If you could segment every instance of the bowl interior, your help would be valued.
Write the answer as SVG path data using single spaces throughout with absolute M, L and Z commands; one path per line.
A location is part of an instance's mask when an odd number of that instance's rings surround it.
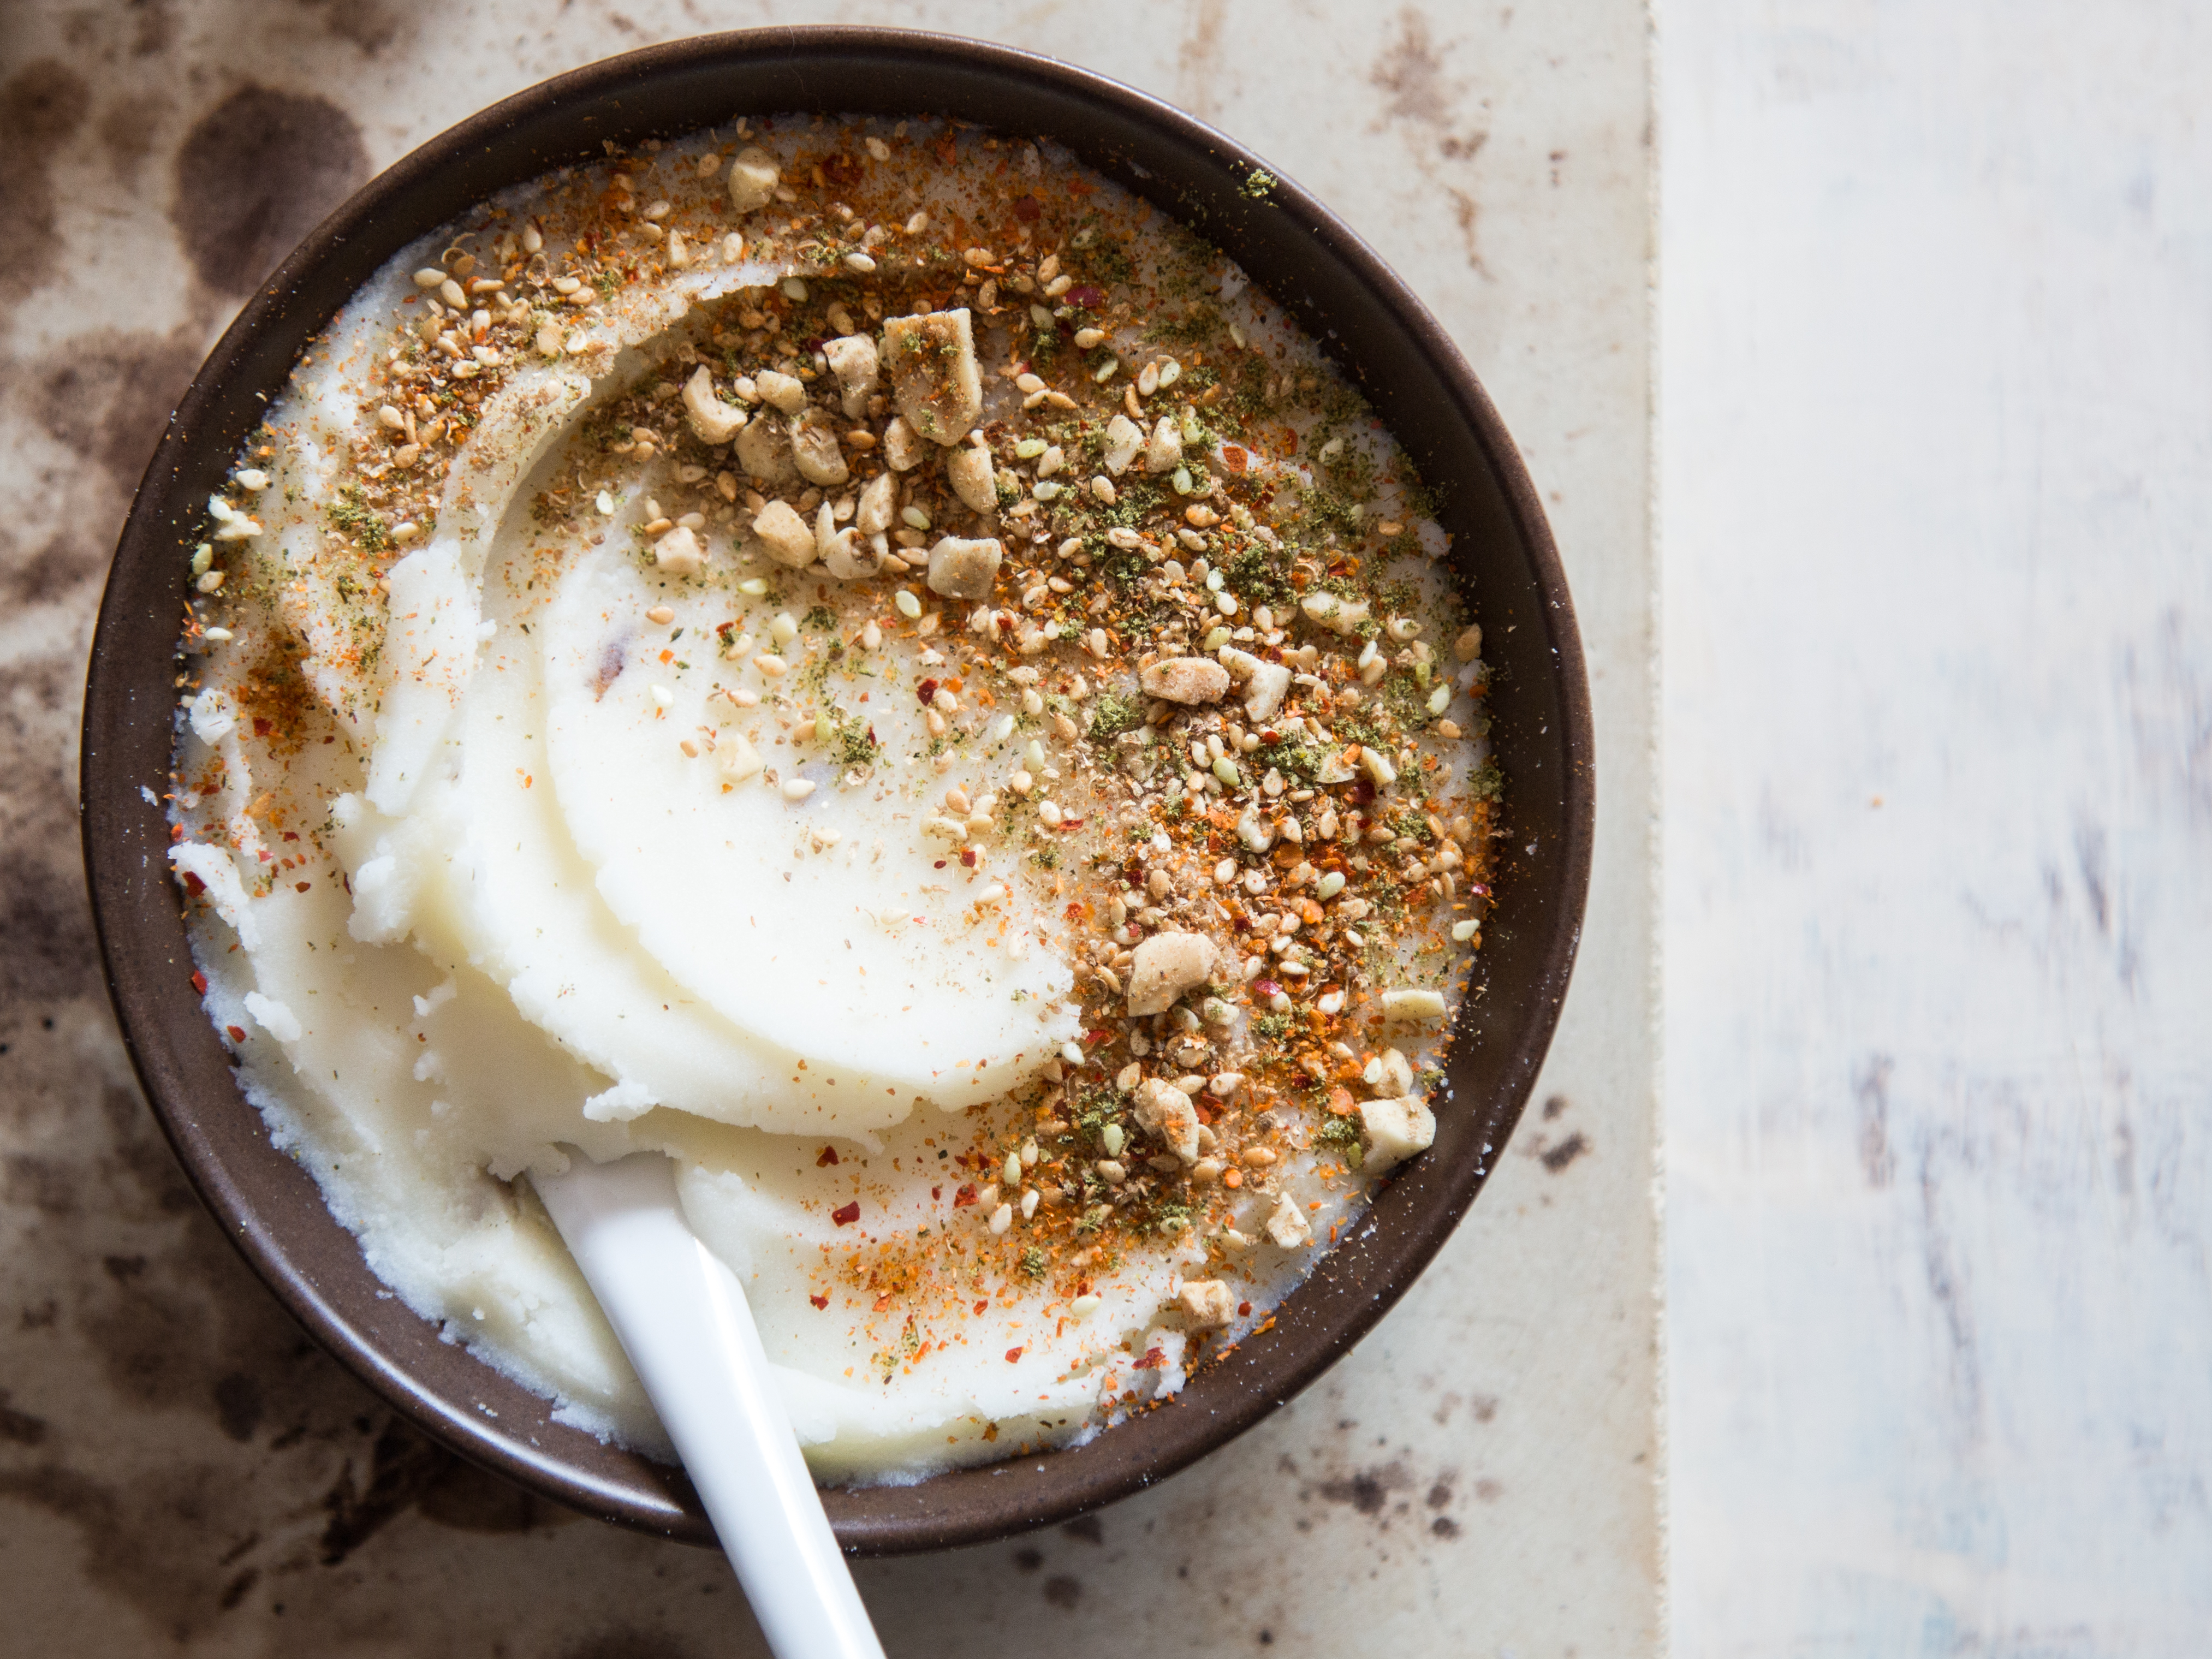
M 1328 1254 L 1266 1332 L 1192 1379 L 1176 1404 L 1117 1427 L 1085 1447 L 937 1477 L 919 1485 L 826 1492 L 831 1522 L 848 1549 L 872 1554 L 949 1547 L 1065 1518 L 1163 1478 L 1231 1437 L 1308 1383 L 1382 1316 L 1430 1259 L 1474 1197 L 1522 1109 L 1554 1026 L 1578 936 L 1590 857 L 1592 739 L 1581 650 L 1562 574 L 1534 492 L 1495 413 L 1443 331 L 1372 252 L 1292 183 L 1251 187 L 1259 159 L 1171 108 L 1091 74 L 1007 49 L 900 31 L 818 28 L 718 35 L 642 51 L 541 84 L 451 129 L 370 183 L 286 260 L 218 344 L 174 416 L 142 485 L 118 550 L 95 635 L 82 735 L 83 830 L 93 901 L 112 995 L 143 1084 L 190 1177 L 252 1265 L 314 1335 L 419 1426 L 468 1458 L 599 1517 L 703 1544 L 712 1534 L 682 1474 L 551 1420 L 548 1404 L 472 1358 L 385 1294 L 306 1173 L 270 1145 L 187 981 L 192 969 L 160 807 L 170 763 L 187 547 L 204 501 L 309 338 L 393 252 L 501 188 L 619 145 L 789 110 L 951 116 L 1011 133 L 1047 135 L 1220 246 L 1337 357 L 1445 500 L 1443 514 L 1496 672 L 1490 701 L 1512 832 L 1437 1119 L 1437 1141 L 1376 1200 L 1371 1224 Z

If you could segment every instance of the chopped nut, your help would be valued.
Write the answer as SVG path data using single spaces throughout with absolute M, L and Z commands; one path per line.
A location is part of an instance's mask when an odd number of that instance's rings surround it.
M 1145 1079 L 1133 1092 L 1134 1115 L 1140 1127 L 1154 1133 L 1168 1144 L 1184 1164 L 1197 1161 L 1199 1120 L 1188 1095 L 1178 1087 L 1156 1079 Z
M 1309 1243 L 1312 1238 L 1311 1228 L 1305 1213 L 1290 1196 L 1285 1194 L 1267 1219 L 1265 1229 L 1271 1239 L 1279 1247 L 1285 1249 L 1296 1249 Z
M 1395 1023 L 1433 1023 L 1441 1021 L 1448 1011 L 1444 998 L 1440 992 L 1425 989 L 1401 989 L 1384 992 L 1380 999 L 1382 1012 L 1385 1019 Z
M 772 198 L 781 176 L 773 155 L 757 147 L 749 147 L 740 151 L 731 166 L 727 184 L 733 208 L 739 213 L 751 212 L 765 205 Z
M 845 483 L 850 475 L 831 418 L 825 410 L 811 408 L 790 424 L 790 441 L 798 469 L 806 481 L 826 489 Z
M 670 530 L 654 543 L 653 550 L 656 566 L 673 575 L 684 576 L 696 574 L 705 565 L 705 553 L 690 526 L 679 526 Z
M 1162 932 L 1136 945 L 1127 1001 L 1127 1012 L 1133 1017 L 1165 1012 L 1183 993 L 1206 981 L 1212 970 L 1215 952 L 1212 942 L 1203 935 L 1184 932 Z
M 1361 1167 L 1364 1173 L 1372 1175 L 1382 1173 L 1433 1145 L 1436 1123 L 1431 1111 L 1419 1097 L 1409 1096 L 1376 1099 L 1363 1103 L 1357 1108 L 1364 1127 L 1364 1152 Z
M 988 599 L 1004 554 L 1002 545 L 996 538 L 970 539 L 949 537 L 941 538 L 929 551 L 927 582 L 932 591 L 945 597 L 968 600 Z
M 798 513 L 782 501 L 771 501 L 755 516 L 753 532 L 778 562 L 796 568 L 803 568 L 815 562 L 818 550 L 816 536 Z
M 1224 1282 L 1217 1279 L 1187 1282 L 1179 1290 L 1176 1299 L 1193 1329 L 1212 1329 L 1228 1325 L 1234 1317 L 1238 1298 Z
M 920 465 L 927 452 L 921 438 L 903 416 L 893 417 L 884 435 L 884 458 L 895 471 L 908 471 Z
M 769 416 L 750 421 L 736 435 L 736 453 L 738 463 L 747 474 L 770 485 L 788 482 L 796 471 L 795 458 L 782 423 Z
M 981 388 L 969 311 L 964 308 L 886 319 L 884 335 L 892 385 L 902 413 L 914 431 L 947 447 L 960 442 L 981 413 Z
M 945 470 L 955 493 L 964 504 L 978 514 L 995 513 L 997 504 L 993 460 L 989 450 L 979 447 L 963 447 L 948 455 Z
M 1147 444 L 1144 430 L 1123 415 L 1116 413 L 1106 426 L 1102 460 L 1108 473 L 1115 477 L 1120 477 Z
M 861 489 L 852 526 L 861 536 L 878 535 L 888 530 L 892 521 L 896 490 L 896 477 L 888 471 L 872 477 Z
M 806 407 L 806 390 L 804 381 L 775 370 L 764 370 L 752 377 L 760 398 L 787 415 L 797 415 Z
M 1230 686 L 1230 672 L 1218 663 L 1202 658 L 1173 658 L 1146 666 L 1139 671 L 1139 685 L 1146 696 L 1183 705 L 1211 704 L 1220 701 Z
M 714 392 L 710 371 L 704 364 L 698 367 L 685 384 L 681 396 L 689 426 L 702 442 L 716 447 L 729 442 L 746 420 L 745 411 L 723 402 Z M 540 349 L 547 349 L 541 337 Z
M 1146 471 L 1156 474 L 1172 471 L 1182 464 L 1183 446 L 1180 426 L 1173 418 L 1164 416 L 1158 422 L 1146 445 L 1145 455 Z
M 869 398 L 876 393 L 879 382 L 879 358 L 873 339 L 866 336 L 851 335 L 828 341 L 823 348 L 825 359 L 841 387 L 842 412 L 848 420 L 859 420 L 866 415 Z

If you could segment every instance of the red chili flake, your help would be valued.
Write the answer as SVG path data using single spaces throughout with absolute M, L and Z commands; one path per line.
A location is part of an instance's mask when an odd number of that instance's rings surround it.
M 826 1310 L 829 1304 L 829 1298 L 825 1296 L 809 1295 L 808 1300 L 817 1310 Z
M 839 1226 L 851 1224 L 860 1218 L 860 1206 L 858 1201 L 854 1200 L 832 1212 L 832 1220 Z
M 309 882 L 303 881 L 295 884 L 295 890 L 303 893 L 310 890 L 311 885 Z
M 817 1159 L 817 1167 L 827 1167 L 837 1165 L 840 1161 L 838 1154 L 833 1146 L 824 1146 Z
M 233 1042 L 241 1044 L 246 1041 L 246 1034 L 243 1029 L 237 1025 L 232 1024 L 224 1029 Z
M 252 720 L 253 734 L 257 737 L 265 738 L 272 734 L 274 729 L 273 723 L 265 717 L 255 716 Z
M 1283 988 L 1279 982 L 1267 979 L 1262 979 L 1255 982 L 1255 988 L 1256 994 L 1262 997 L 1270 998 L 1283 993 Z
M 1331 1087 L 1327 1097 L 1326 1109 L 1334 1115 L 1351 1115 L 1356 1109 L 1355 1101 L 1350 1091 L 1340 1084 Z
M 1249 1316 L 1253 1310 L 1253 1304 L 1248 1301 L 1238 1304 L 1238 1316 L 1243 1317 Z
M 1355 781 L 1350 793 L 1353 804 L 1363 806 L 1371 804 L 1376 798 L 1376 787 L 1370 777 L 1362 777 Z
M 272 861 L 272 855 L 265 848 L 258 850 L 257 854 L 258 861 L 265 864 Z
M 287 842 L 297 842 L 300 838 L 296 832 L 284 831 L 282 835 L 282 839 Z
M 203 996 L 206 994 L 208 988 L 208 982 L 203 972 L 195 970 L 191 976 L 191 981 L 196 992 Z
M 926 678 L 917 684 L 916 690 L 919 702 L 925 707 L 930 704 L 936 692 L 939 688 L 940 684 L 935 678 Z
M 1081 920 L 1088 914 L 1088 906 L 1079 901 L 1068 904 L 1065 908 L 1064 915 L 1068 920 Z
M 187 837 L 187 831 L 183 824 L 172 824 L 170 836 L 172 842 L 183 842 Z
M 944 860 L 934 860 L 933 868 L 939 870 L 945 868 L 948 861 Z
M 1164 1350 L 1158 1346 L 1153 1346 L 1134 1363 L 1134 1369 L 1140 1370 L 1161 1369 L 1166 1364 Z
M 1015 1363 L 1018 1361 L 1024 1351 L 1024 1346 L 1016 1346 L 1006 1351 L 1005 1357 L 1008 1363 Z
M 942 1194 L 942 1186 L 933 1186 L 932 1192 L 933 1201 L 941 1199 Z
M 1234 445 L 1226 445 L 1222 447 L 1221 454 L 1224 467 L 1232 474 L 1241 474 L 1247 470 L 1249 459 L 1248 452 L 1241 447 Z
M 977 1188 L 972 1183 L 964 1183 L 957 1189 L 953 1200 L 954 1207 L 963 1207 L 975 1205 L 978 1200 Z
M 973 1308 L 973 1313 L 977 1316 L 984 1314 L 988 1310 L 989 1304 L 988 1299 L 976 1301 Z
M 187 871 L 183 872 L 183 879 L 189 894 L 194 896 L 198 896 L 205 891 L 205 885 L 204 881 L 193 872 Z
M 979 855 L 974 848 L 963 848 L 959 854 L 959 860 L 964 867 L 974 869 L 979 862 Z
M 880 1293 L 872 1305 L 872 1312 L 878 1314 L 890 1310 L 891 1304 L 891 1297 L 890 1293 Z
M 1103 305 L 1105 296 L 1102 289 L 1093 285 L 1081 284 L 1068 289 L 1066 298 L 1070 304 L 1081 308 L 1096 310 Z
M 1086 1032 L 1085 1041 L 1090 1046 L 1096 1047 L 1112 1040 L 1115 1033 L 1103 1029 L 1092 1029 Z
M 829 155 L 821 164 L 825 179 L 842 188 L 859 183 L 862 176 L 862 168 L 855 157 L 841 151 Z
M 1041 216 L 1042 204 L 1033 194 L 1024 194 L 1015 199 L 1012 205 L 1016 216 L 1025 222 L 1034 222 Z

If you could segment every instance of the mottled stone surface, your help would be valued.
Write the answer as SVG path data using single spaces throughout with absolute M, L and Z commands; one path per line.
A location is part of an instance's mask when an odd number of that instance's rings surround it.
M 93 0 L 12 15 L 0 37 L 0 471 L 11 510 L 0 521 L 0 1589 L 11 1650 L 89 1654 L 681 1656 L 760 1651 L 757 1634 L 720 1561 L 561 1514 L 471 1471 L 406 1431 L 291 1326 L 198 1208 L 137 1097 L 112 1029 L 91 941 L 76 853 L 73 763 L 84 653 L 106 562 L 131 489 L 173 401 L 251 285 L 330 205 L 413 145 L 506 92 L 604 55 L 703 27 L 871 18 L 869 8 L 495 1 L 438 9 L 384 0 Z M 1650 1167 L 1649 586 L 1645 505 L 1647 129 L 1644 11 L 1620 0 L 1486 10 L 1148 0 L 1115 10 L 988 0 L 878 15 L 1074 57 L 1219 123 L 1346 214 L 1443 317 L 1500 404 L 1554 514 L 1594 657 L 1607 788 L 1585 957 L 1539 1101 L 1475 1212 L 1399 1310 L 1309 1394 L 1202 1466 L 1078 1525 L 944 1557 L 863 1565 L 859 1577 L 893 1655 L 1091 1651 L 1598 1655 L 1647 1650 L 1656 1631 Z
M 1668 1387 L 1673 1638 L 1679 1655 L 2140 1658 L 2212 1652 L 2212 16 L 2175 0 L 2092 13 L 2043 0 L 1923 8 L 1718 1 L 1667 11 L 1661 501 L 1664 501 Z

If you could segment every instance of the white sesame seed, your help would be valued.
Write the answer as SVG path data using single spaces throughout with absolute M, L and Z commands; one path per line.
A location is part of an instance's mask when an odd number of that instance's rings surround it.
M 658 706 L 664 708 L 672 706 L 675 700 L 673 690 L 665 685 L 655 684 L 650 687 L 652 699 Z
M 817 791 L 817 786 L 813 781 L 799 778 L 791 778 L 781 784 L 781 793 L 787 800 L 794 803 L 805 800 Z

